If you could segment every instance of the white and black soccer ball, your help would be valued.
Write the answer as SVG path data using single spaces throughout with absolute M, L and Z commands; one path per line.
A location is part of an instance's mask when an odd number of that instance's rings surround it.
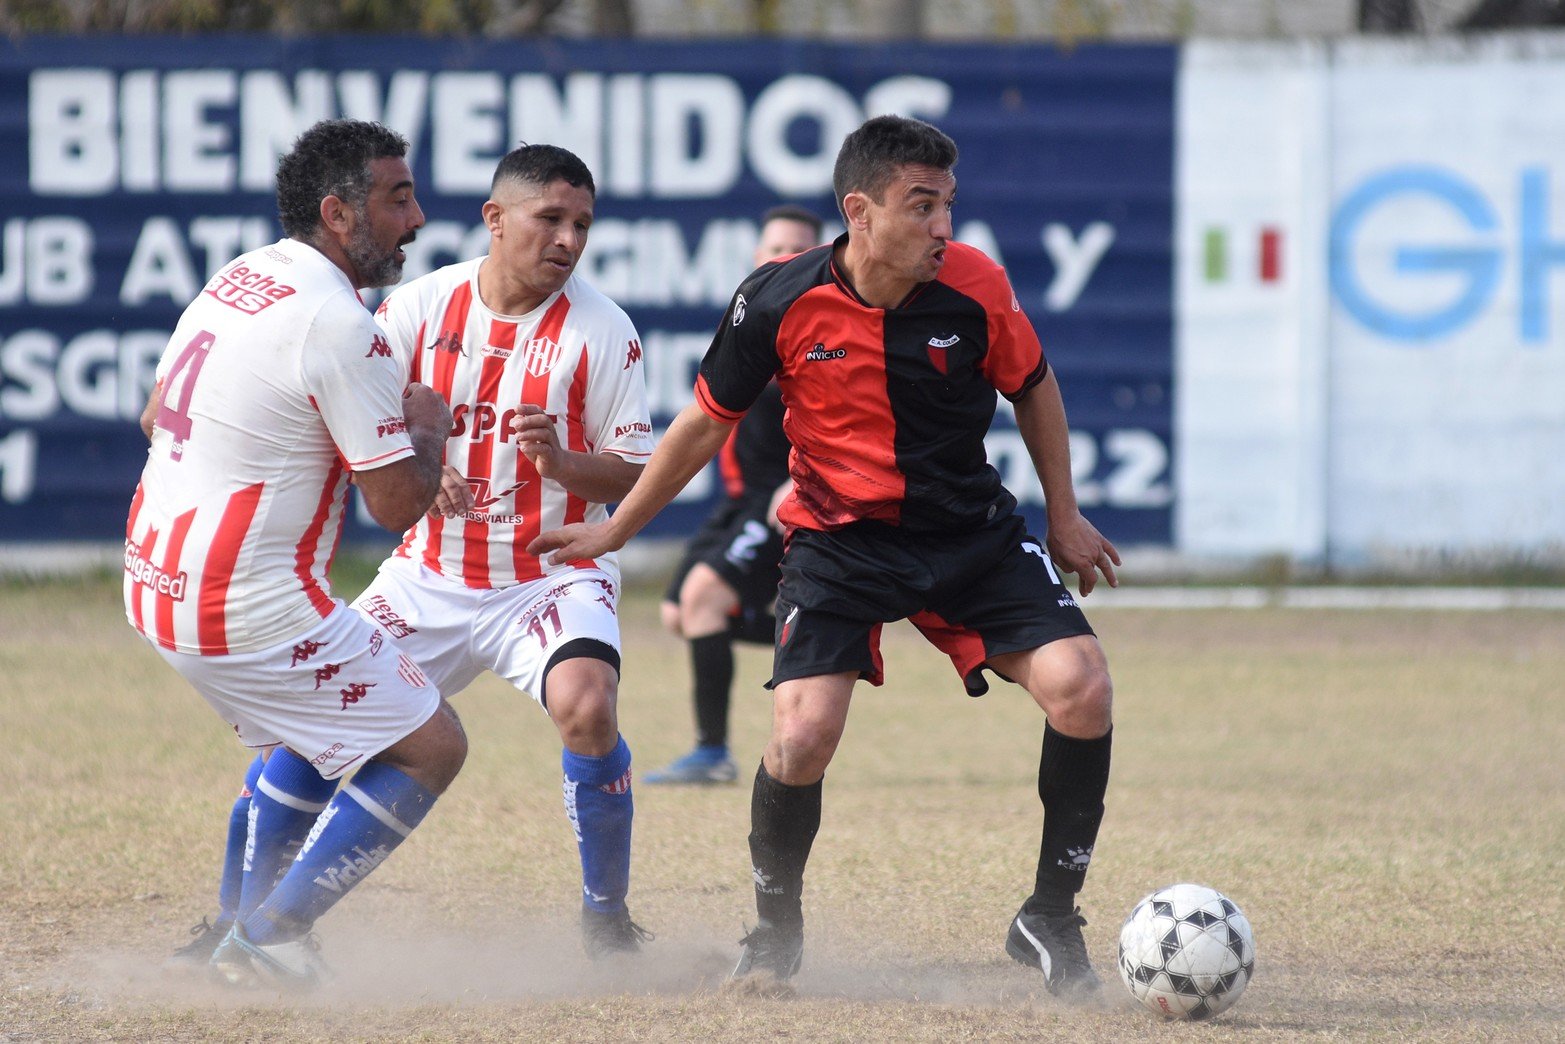
M 1136 904 L 1121 928 L 1117 963 L 1122 980 L 1133 997 L 1150 1010 L 1167 1019 L 1204 1020 L 1230 1008 L 1237 1001 L 1254 975 L 1255 949 L 1252 930 L 1246 915 L 1231 901 L 1213 888 L 1185 882 L 1158 889 Z

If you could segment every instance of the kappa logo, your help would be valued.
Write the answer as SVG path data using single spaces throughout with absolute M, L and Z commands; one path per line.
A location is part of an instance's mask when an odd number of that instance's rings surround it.
M 311 764 L 318 767 L 325 764 L 344 748 L 344 744 L 336 742 L 313 758 Z M 247 839 L 247 846 L 249 843 L 249 839 Z
M 743 294 L 738 294 L 735 299 L 732 311 L 731 325 L 736 327 L 743 322 L 746 314 L 747 304 L 746 300 Z
M 290 667 L 299 665 L 312 657 L 329 643 L 321 643 L 308 640 L 294 646 L 292 650 L 292 658 Z
M 426 350 L 442 353 L 466 355 L 465 348 L 458 333 L 452 331 L 441 333 L 431 345 L 426 346 Z
M 366 353 L 365 358 L 377 357 L 392 358 L 392 349 L 387 339 L 377 333 L 373 336 L 370 348 Z
M 559 344 L 546 336 L 529 340 L 522 350 L 524 354 L 524 367 L 529 374 L 535 377 L 541 377 L 550 372 L 559 359 L 562 350 Z
M 845 357 L 847 353 L 845 348 L 828 349 L 823 343 L 816 343 L 804 356 L 806 361 L 814 362 L 841 359 Z
M 643 351 L 641 346 L 639 340 L 632 340 L 628 342 L 628 347 L 626 360 L 622 370 L 628 370 L 633 365 L 641 360 L 643 356 Z
M 342 669 L 342 663 L 329 663 L 315 670 L 315 689 L 319 691 L 323 684 L 333 679 Z
M 339 691 L 341 698 L 341 709 L 345 709 L 351 704 L 355 704 L 367 696 L 369 688 L 375 687 L 378 683 L 349 683 L 349 685 Z

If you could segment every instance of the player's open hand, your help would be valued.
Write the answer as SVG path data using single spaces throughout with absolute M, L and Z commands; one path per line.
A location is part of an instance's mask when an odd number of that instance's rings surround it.
M 1085 597 L 1095 588 L 1099 572 L 1110 587 L 1118 587 L 1118 581 L 1115 569 L 1121 562 L 1117 549 L 1077 510 L 1059 517 L 1050 516 L 1047 544 L 1051 558 L 1061 568 L 1077 575 L 1079 593 Z
M 612 538 L 610 522 L 576 523 L 541 533 L 529 543 L 526 549 L 529 554 L 539 557 L 550 551 L 555 552 L 548 557 L 551 564 L 558 565 L 576 560 L 591 559 L 619 549 L 623 543 Z
M 510 423 L 512 431 L 517 435 L 518 448 L 532 461 L 541 478 L 558 478 L 562 451 L 555 425 L 556 418 L 536 405 L 522 403 L 520 415 L 513 417 Z
M 451 465 L 443 465 L 439 488 L 434 501 L 428 513 L 431 518 L 439 517 L 454 518 L 461 516 L 471 509 L 475 501 L 474 493 L 465 476 Z

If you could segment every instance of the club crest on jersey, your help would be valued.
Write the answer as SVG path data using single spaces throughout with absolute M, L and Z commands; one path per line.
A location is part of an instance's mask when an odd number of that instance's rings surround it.
M 553 339 L 546 337 L 530 339 L 523 348 L 524 358 L 524 367 L 529 374 L 535 377 L 541 377 L 550 372 L 559 359 L 562 349 Z
M 960 336 L 954 334 L 946 338 L 932 337 L 928 342 L 928 356 L 934 368 L 944 375 L 949 373 L 948 350 L 959 342 Z
M 731 324 L 736 327 L 742 323 L 745 317 L 747 304 L 746 300 L 743 294 L 738 294 L 735 299 L 732 311 L 732 317 Z

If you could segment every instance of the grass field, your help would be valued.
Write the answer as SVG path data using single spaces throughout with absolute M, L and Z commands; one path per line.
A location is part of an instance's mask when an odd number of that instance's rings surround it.
M 1336 1040 L 1533 1041 L 1565 1039 L 1565 713 L 1565 615 L 1539 612 L 1103 611 L 1093 615 L 1117 678 L 1115 764 L 1105 823 L 1083 903 L 1089 944 L 1108 986 L 1101 1011 L 1063 1008 L 1002 951 L 1007 920 L 1030 887 L 1040 818 L 1034 783 L 1042 718 L 1019 689 L 998 686 L 983 700 L 966 699 L 945 662 L 902 626 L 886 631 L 887 686 L 862 688 L 826 789 L 824 821 L 807 877 L 808 949 L 794 1000 L 735 995 L 721 987 L 753 908 L 748 875 L 748 785 L 702 790 L 638 787 L 632 912 L 659 935 L 640 961 L 593 967 L 578 949 L 576 856 L 561 809 L 557 736 L 535 705 L 488 677 L 455 700 L 472 737 L 468 767 L 419 832 L 319 928 L 338 985 L 310 999 L 226 992 L 159 963 L 212 905 L 222 829 L 247 756 L 216 717 L 124 624 L 115 584 L 95 580 L 0 588 L 0 1040 L 635 1040 L 639 1041 Z M 1242 905 L 1256 928 L 1257 977 L 1237 1007 L 1211 1024 L 1162 1027 L 1128 1001 L 1112 966 L 1118 924 L 1141 894 L 1178 879 L 1211 883 Z M 653 594 L 629 595 L 621 722 L 643 772 L 686 748 L 690 731 L 683 646 L 658 632 Z M 754 765 L 767 730 L 766 653 L 742 651 L 734 737 L 743 764 Z

